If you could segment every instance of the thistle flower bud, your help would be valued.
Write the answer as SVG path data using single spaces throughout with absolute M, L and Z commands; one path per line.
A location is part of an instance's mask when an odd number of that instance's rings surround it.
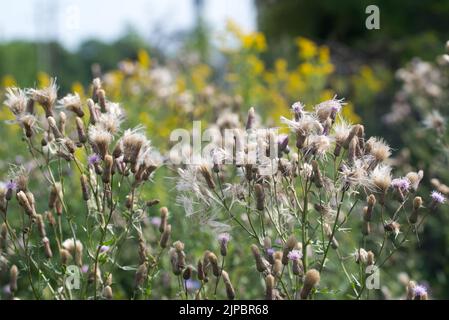
M 181 252 L 183 251 L 185 246 L 184 243 L 178 240 L 179 241 L 175 241 L 173 244 L 174 249 L 175 248 L 177 252 Z
M 102 113 L 105 113 L 107 111 L 106 108 L 106 98 L 105 91 L 102 89 L 98 89 L 96 92 L 98 100 L 98 104 L 99 104 L 101 109 L 100 109 Z
M 53 255 L 51 248 L 49 239 L 47 237 L 43 237 L 42 241 L 44 248 L 45 256 L 50 259 L 51 257 L 52 259 Z
M 162 207 L 160 210 L 160 218 L 161 218 L 159 227 L 159 231 L 162 233 L 164 232 L 167 226 L 168 213 L 168 209 L 166 207 Z
M 82 120 L 80 117 L 76 117 L 76 126 L 79 142 L 83 144 L 87 142 L 87 137 L 83 121 Z
M 230 300 L 234 300 L 235 296 L 235 291 L 231 282 L 228 274 L 226 271 L 222 270 L 221 275 L 223 279 L 224 285 L 225 283 L 227 298 Z
M 275 258 L 274 261 L 272 268 L 272 272 L 275 277 L 279 277 L 281 275 L 283 267 L 284 266 L 282 262 L 282 257 L 278 257 L 280 258 Z
M 302 276 L 304 273 L 304 268 L 301 260 L 299 259 L 296 259 L 292 260 L 292 271 L 294 275 L 298 276 Z
M 112 288 L 108 285 L 104 287 L 103 292 L 103 297 L 107 300 L 111 300 L 113 299 L 113 295 Z
M 409 281 L 409 282 L 406 287 L 406 299 L 409 300 L 413 300 L 415 295 L 414 292 L 416 285 L 417 284 L 413 281 Z
M 65 249 L 61 249 L 60 252 L 61 264 L 63 265 L 67 265 L 68 263 L 72 258 L 72 256 L 69 251 Z
M 88 201 L 90 198 L 90 194 L 88 184 L 88 179 L 86 175 L 82 174 L 80 178 L 81 189 L 83 198 L 84 201 Z
M 148 273 L 147 265 L 144 263 L 145 264 L 141 264 L 138 268 L 135 275 L 135 287 L 137 288 L 142 287 L 147 277 Z
M 256 264 L 256 268 L 258 272 L 264 272 L 267 268 L 267 267 L 262 258 L 260 254 L 259 248 L 255 245 L 251 245 L 251 250 L 255 260 Z
M 360 129 L 360 125 L 357 124 L 352 127 L 345 141 L 344 141 L 342 146 L 346 149 L 348 149 L 351 142 L 356 134 L 358 134 L 358 133 Z
M 218 240 L 220 247 L 220 253 L 224 258 L 227 254 L 228 248 L 227 248 L 229 240 L 230 240 L 230 235 L 227 233 L 223 233 L 218 236 Z
M 283 265 L 287 265 L 289 260 L 288 257 L 289 252 L 293 250 L 296 246 L 297 245 L 297 241 L 294 235 L 290 235 L 285 244 L 283 249 L 282 258 L 282 263 Z
M 255 120 L 255 111 L 253 107 L 251 107 L 248 112 L 248 115 L 246 125 L 246 130 L 250 130 L 254 128 Z
M 165 229 L 161 236 L 159 244 L 161 248 L 166 248 L 168 244 L 170 238 L 171 232 L 171 226 L 172 225 L 168 224 Z
M 51 116 L 47 118 L 47 120 L 48 124 L 53 134 L 56 139 L 61 139 L 63 136 L 58 127 L 55 120 L 52 116 Z
M 184 280 L 187 280 L 191 278 L 193 270 L 193 267 L 189 265 L 189 266 L 186 267 L 183 272 L 182 276 Z
M 19 273 L 19 271 L 16 265 L 13 265 L 10 270 L 10 283 L 9 281 L 10 291 L 12 292 L 16 292 L 18 288 L 17 286 L 17 282 Z
M 58 182 L 55 183 L 55 184 L 51 186 L 49 198 L 48 206 L 50 210 L 55 208 L 56 203 L 62 196 L 62 185 Z
M 30 204 L 25 192 L 21 191 L 19 191 L 16 196 L 18 201 L 20 205 L 24 210 L 27 215 L 32 216 L 34 215 L 34 211 L 31 205 Z
M 255 183 L 255 190 L 256 206 L 257 210 L 262 211 L 264 210 L 265 204 L 264 205 L 265 199 L 265 195 L 263 187 L 261 184 L 257 183 L 256 185 Z
M 89 111 L 90 116 L 90 120 L 89 120 L 92 125 L 95 125 L 98 121 L 98 114 L 95 105 L 94 101 L 92 99 L 88 99 L 87 102 L 87 104 Z
M 0 251 L 6 249 L 7 245 L 7 242 L 8 232 L 6 223 L 2 223 L 0 233 Z
M 73 155 L 74 154 L 76 150 L 76 146 L 74 142 L 69 138 L 65 138 L 64 141 L 64 145 L 69 153 Z
M 113 157 L 110 155 L 105 155 L 104 162 L 104 168 L 102 178 L 103 183 L 110 183 L 111 181 L 113 163 Z
M 203 281 L 205 280 L 206 276 L 205 276 L 203 263 L 201 259 L 199 259 L 197 263 L 197 274 L 198 280 Z
M 64 112 L 60 112 L 59 115 L 59 120 L 58 127 L 62 135 L 65 136 L 65 132 L 67 120 L 67 117 L 65 113 Z
M 45 226 L 44 222 L 43 217 L 41 214 L 37 214 L 36 216 L 37 222 L 37 226 L 40 237 L 42 238 L 46 237 L 46 233 Z
M 275 284 L 275 278 L 271 275 L 270 274 L 265 277 L 266 295 L 266 299 L 269 300 L 274 300 L 274 296 L 273 292 Z
M 181 274 L 182 270 L 182 269 L 179 268 L 178 261 L 178 254 L 174 248 L 171 248 L 169 251 L 170 263 L 171 263 L 172 271 L 174 275 L 178 276 Z
M 209 253 L 207 257 L 210 264 L 212 268 L 212 273 L 215 277 L 219 277 L 220 275 L 220 268 L 218 265 L 218 259 L 216 255 L 214 253 L 210 252 Z
M 376 264 L 375 263 L 375 257 L 373 252 L 372 251 L 368 251 L 367 254 L 367 264 L 368 266 Z
M 320 169 L 319 168 L 318 163 L 316 160 L 312 160 L 311 165 L 312 163 L 313 175 L 313 180 L 317 188 L 322 188 L 323 186 L 323 180 Z
M 421 208 L 423 201 L 421 197 L 418 196 L 414 198 L 413 203 L 413 207 L 411 215 L 410 213 L 409 221 L 411 224 L 415 224 L 417 222 L 418 218 L 419 209 Z
M 304 283 L 300 293 L 300 298 L 303 300 L 307 299 L 313 288 L 319 283 L 320 279 L 320 273 L 315 269 L 310 269 L 306 274 L 304 279 Z

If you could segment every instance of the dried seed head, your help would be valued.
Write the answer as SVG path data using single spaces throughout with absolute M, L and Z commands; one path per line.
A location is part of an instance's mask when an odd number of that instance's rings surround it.
M 110 155 L 105 155 L 104 160 L 104 168 L 102 178 L 103 183 L 109 183 L 111 182 L 112 172 L 112 168 L 114 163 L 113 161 L 113 157 Z
M 361 125 L 357 124 L 353 126 L 349 132 L 349 133 L 342 145 L 345 149 L 348 149 L 350 144 L 354 137 L 358 132 L 360 130 L 360 126 Z
M 103 292 L 103 297 L 108 300 L 112 300 L 113 299 L 113 295 L 112 288 L 108 285 L 104 287 Z
M 18 201 L 21 207 L 24 209 L 25 213 L 29 215 L 29 216 L 33 216 L 34 215 L 34 211 L 24 191 L 19 191 L 16 195 Z
M 41 238 L 42 238 L 46 237 L 45 222 L 44 224 L 43 216 L 41 214 L 37 214 L 36 217 L 37 225 L 39 234 Z
M 274 298 L 273 289 L 274 291 L 275 282 L 275 278 L 270 274 L 265 277 L 266 295 L 266 299 L 269 300 L 273 300 Z
M 272 272 L 275 277 L 279 277 L 281 275 L 283 267 L 284 266 L 281 259 L 274 259 L 273 267 L 272 268 Z
M 63 135 L 60 130 L 58 126 L 57 125 L 56 121 L 53 116 L 49 116 L 47 119 L 48 124 L 56 140 L 57 139 L 61 139 L 63 136 Z
M 55 79 L 51 79 L 51 81 L 48 87 L 41 89 L 30 89 L 29 92 L 33 100 L 39 103 L 43 108 L 45 112 L 46 117 L 53 116 L 53 108 L 55 103 L 57 99 L 57 90 L 58 90 Z
M 314 287 L 319 283 L 320 279 L 320 273 L 315 269 L 311 269 L 309 270 L 308 270 L 305 276 L 304 281 L 303 288 L 301 289 L 300 296 L 302 300 L 306 300 L 309 295 Z
M 177 252 L 181 252 L 183 251 L 185 246 L 184 243 L 178 240 L 179 241 L 175 241 L 173 244 L 174 249 L 175 248 Z
M 225 283 L 227 298 L 230 300 L 234 300 L 235 296 L 235 291 L 231 282 L 228 274 L 226 271 L 222 270 L 221 275 L 223 279 L 224 285 Z
M 265 204 L 264 205 L 265 199 L 265 195 L 263 187 L 261 184 L 257 183 L 256 185 L 255 183 L 255 190 L 256 206 L 257 210 L 262 211 L 264 210 Z
M 417 172 L 411 172 L 407 173 L 406 177 L 410 182 L 411 188 L 416 192 L 421 181 L 424 175 L 423 170 L 421 170 Z
M 84 124 L 81 118 L 80 117 L 76 117 L 76 126 L 79 142 L 83 144 L 86 142 L 87 142 L 87 137 Z
M 267 269 L 267 265 L 264 262 L 260 254 L 259 248 L 255 245 L 251 245 L 251 250 L 253 254 L 256 264 L 256 268 L 258 272 L 263 272 Z
M 72 256 L 69 251 L 65 249 L 61 249 L 60 252 L 61 264 L 63 265 L 67 265 L 68 263 L 72 258 Z
M 90 193 L 88 183 L 88 179 L 86 175 L 82 174 L 80 177 L 81 188 L 82 192 L 83 198 L 84 201 L 88 201 L 90 198 Z
M 372 251 L 368 251 L 367 254 L 367 265 L 374 265 L 375 261 L 375 257 L 373 252 Z
M 17 282 L 19 273 L 19 271 L 16 265 L 13 265 L 10 270 L 10 283 L 9 281 L 10 291 L 12 292 L 16 292 L 18 288 L 17 286 Z
M 161 236 L 160 241 L 159 243 L 161 248 L 166 248 L 168 244 L 170 238 L 171 232 L 171 226 L 172 225 L 168 224 L 165 229 Z
M 89 120 L 92 125 L 94 125 L 97 123 L 99 115 L 98 116 L 98 112 L 94 102 L 92 99 L 88 99 L 87 101 L 87 105 L 89 110 L 90 118 L 90 120 Z
M 99 154 L 102 159 L 104 159 L 105 155 L 108 154 L 109 146 L 112 140 L 112 134 L 98 125 L 94 125 L 96 126 L 90 126 L 88 131 L 89 141 L 93 148 L 95 152 L 95 153 Z
M 411 224 L 415 224 L 417 222 L 419 213 L 419 209 L 420 209 L 423 203 L 423 201 L 421 197 L 418 196 L 414 198 L 413 203 L 413 207 L 411 215 L 410 213 L 409 221 Z
M 44 248 L 45 256 L 50 259 L 51 257 L 52 259 L 53 255 L 51 248 L 49 239 L 46 237 L 45 236 L 42 240 L 42 241 Z
M 416 283 L 413 281 L 409 281 L 406 288 L 406 294 L 407 300 L 413 300 L 415 296 L 414 290 L 415 292 Z
M 218 277 L 220 274 L 220 268 L 218 265 L 218 259 L 216 255 L 214 253 L 210 252 L 209 252 L 207 257 L 208 261 L 210 264 L 212 268 L 212 272 L 215 277 Z
M 197 263 L 197 274 L 198 280 L 202 281 L 205 280 L 206 276 L 204 272 L 204 267 L 203 263 L 201 259 L 199 259 Z
M 70 111 L 74 113 L 79 117 L 83 117 L 84 113 L 82 109 L 82 105 L 81 100 L 78 94 L 78 93 L 73 94 L 69 94 L 60 100 L 59 101 L 60 104 L 65 108 Z
M 76 240 L 76 241 L 72 238 L 68 238 L 70 239 L 66 239 L 62 244 L 62 247 L 70 252 L 71 255 L 75 257 L 75 261 L 78 266 L 81 266 L 82 264 L 83 245 L 80 240 Z
M 246 130 L 250 130 L 254 128 L 255 120 L 255 111 L 253 107 L 251 107 L 248 112 L 247 120 L 246 125 Z
M 397 235 L 398 235 L 400 231 L 400 224 L 398 222 L 394 221 L 387 222 L 384 226 L 385 231 L 390 232 L 394 232 L 396 236 Z
M 58 199 L 62 198 L 62 185 L 58 182 L 55 183 L 55 184 L 51 186 L 48 206 L 51 211 L 52 208 L 53 210 Z
M 162 207 L 160 210 L 160 216 L 161 218 L 159 227 L 159 231 L 162 233 L 164 232 L 167 226 L 168 214 L 169 213 L 167 208 L 166 207 Z

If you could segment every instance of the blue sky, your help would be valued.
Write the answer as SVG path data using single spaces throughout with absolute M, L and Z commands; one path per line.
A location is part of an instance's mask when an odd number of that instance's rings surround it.
M 93 37 L 111 41 L 121 35 L 128 25 L 132 25 L 146 38 L 150 40 L 160 34 L 167 34 L 188 29 L 194 21 L 193 0 L 32 0 L 2 0 L 0 6 L 2 17 L 0 21 L 0 41 L 6 41 L 14 39 L 56 39 L 60 41 L 67 47 L 73 49 L 84 39 Z M 254 30 L 256 22 L 255 10 L 253 8 L 253 0 L 205 0 L 205 15 L 208 22 L 216 32 L 223 29 L 227 19 L 231 18 L 246 30 Z M 153 32 L 158 28 L 159 32 Z

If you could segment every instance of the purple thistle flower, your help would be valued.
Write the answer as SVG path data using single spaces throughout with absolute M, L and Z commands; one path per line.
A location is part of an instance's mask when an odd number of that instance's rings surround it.
M 289 136 L 285 134 L 280 134 L 282 135 L 279 135 L 277 140 L 278 140 L 279 151 L 282 152 L 288 147 L 289 137 Z
M 186 289 L 189 291 L 191 291 L 199 289 L 201 285 L 200 286 L 200 282 L 195 280 L 189 279 L 185 281 Z
M 229 241 L 230 240 L 230 236 L 229 233 L 222 233 L 218 235 L 218 239 L 219 243 L 226 245 Z
M 89 270 L 89 266 L 87 265 L 83 265 L 81 268 L 82 273 L 87 273 Z
M 272 248 L 268 248 L 267 250 L 266 248 L 266 253 L 268 256 L 272 256 L 274 254 L 275 250 Z
M 293 260 L 297 260 L 296 261 L 302 258 L 302 252 L 299 250 L 293 250 L 289 252 L 287 256 L 288 258 L 289 259 L 293 261 Z
M 9 190 L 15 190 L 17 187 L 17 183 L 15 181 L 11 180 L 5 184 L 6 189 Z
M 432 191 L 431 194 L 432 201 L 436 204 L 443 204 L 446 200 L 445 196 L 441 193 L 437 191 Z
M 161 222 L 161 218 L 159 217 L 152 217 L 150 221 L 151 224 L 155 226 L 159 227 Z
M 415 296 L 419 296 L 420 297 L 427 294 L 427 288 L 422 285 L 417 285 L 413 290 Z
M 105 252 L 109 251 L 110 247 L 105 245 L 104 245 L 100 247 L 100 251 L 101 253 L 105 253 Z
M 400 190 L 401 191 L 408 191 L 411 185 L 409 180 L 406 178 L 396 178 L 391 181 L 391 186 Z
M 303 111 L 304 107 L 304 105 L 300 102 L 299 101 L 294 103 L 293 103 L 292 107 L 291 107 L 294 113 L 299 113 Z
M 88 163 L 89 165 L 93 165 L 100 162 L 101 160 L 100 156 L 97 154 L 93 154 L 88 157 Z

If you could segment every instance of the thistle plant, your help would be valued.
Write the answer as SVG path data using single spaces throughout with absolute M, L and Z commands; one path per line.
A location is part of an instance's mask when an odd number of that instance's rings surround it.
M 159 263 L 170 241 L 171 228 L 168 208 L 161 208 L 161 222 L 159 239 L 148 240 L 148 228 L 144 222 L 150 207 L 158 205 L 159 201 L 145 198 L 141 190 L 150 182 L 155 172 L 162 164 L 162 158 L 139 128 L 123 129 L 124 112 L 117 103 L 109 101 L 99 79 L 94 79 L 92 87 L 92 98 L 82 101 L 78 94 L 68 95 L 58 101 L 56 80 L 52 81 L 49 87 L 41 89 L 8 88 L 5 104 L 15 116 L 14 123 L 23 129 L 23 147 L 28 149 L 31 160 L 29 167 L 11 166 L 10 173 L 0 191 L 0 207 L 3 223 L 1 227 L 1 274 L 9 273 L 9 285 L 3 298 L 100 299 L 110 299 L 114 297 L 114 287 L 113 276 L 125 272 L 130 279 L 136 279 L 126 295 L 135 298 L 146 297 L 151 294 L 152 281 L 159 269 Z M 135 250 L 135 260 L 128 265 L 130 258 L 125 258 L 122 250 L 128 241 Z M 81 211 L 76 203 L 83 203 Z
M 418 236 L 418 232 L 428 215 L 445 202 L 445 197 L 439 193 L 433 193 L 429 196 L 419 195 L 419 185 L 424 173 L 420 170 L 408 172 L 405 177 L 393 177 L 390 162 L 391 149 L 381 137 L 365 137 L 363 124 L 348 124 L 340 114 L 345 102 L 335 98 L 315 105 L 312 111 L 307 111 L 305 106 L 299 102 L 293 104 L 290 117 L 280 119 L 291 134 L 277 134 L 269 130 L 257 128 L 259 121 L 254 109 L 250 109 L 245 123 L 234 122 L 225 129 L 231 129 L 234 136 L 222 144 L 216 143 L 199 162 L 188 162 L 178 169 L 178 203 L 184 208 L 186 215 L 201 225 L 217 233 L 227 231 L 234 237 L 244 234 L 253 244 L 249 247 L 257 271 L 265 284 L 265 297 L 271 299 L 298 299 L 323 298 L 330 294 L 358 299 L 369 298 L 369 281 L 373 271 L 387 269 L 391 260 L 404 258 L 402 250 L 404 246 Z M 327 275 L 339 273 L 340 285 L 326 281 Z M 223 127 L 211 125 L 219 136 L 224 136 Z M 247 137 L 257 131 L 255 139 Z M 257 155 L 254 161 L 251 154 Z

